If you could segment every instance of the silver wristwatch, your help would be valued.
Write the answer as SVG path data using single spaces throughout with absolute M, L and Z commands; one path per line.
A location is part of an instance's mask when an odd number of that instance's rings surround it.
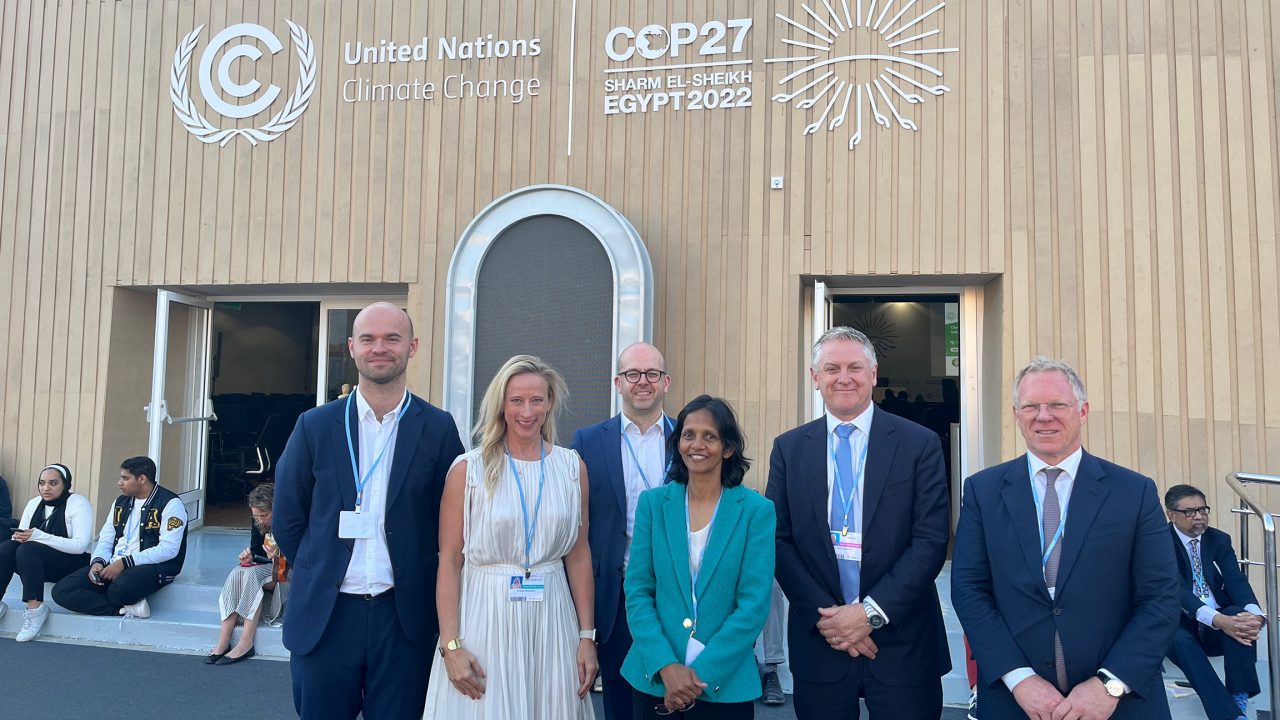
M 862 606 L 867 617 L 869 626 L 873 631 L 882 627 L 887 623 L 885 619 L 875 608 L 870 602 L 863 600 Z

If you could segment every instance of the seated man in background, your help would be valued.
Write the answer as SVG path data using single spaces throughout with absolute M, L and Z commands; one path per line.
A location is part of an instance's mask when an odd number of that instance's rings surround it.
M 1245 717 L 1249 698 L 1260 692 L 1256 666 L 1256 642 L 1263 623 L 1263 613 L 1245 575 L 1240 569 L 1229 535 L 1208 525 L 1209 508 L 1203 492 L 1189 485 L 1175 485 L 1166 492 L 1164 499 L 1181 580 L 1180 595 L 1182 616 L 1168 656 L 1185 674 L 1198 694 L 1208 720 L 1235 720 Z M 1225 686 L 1210 663 L 1208 656 L 1223 656 L 1226 676 Z
M 118 486 L 121 492 L 101 530 L 90 565 L 63 578 L 53 588 L 53 599 L 67 610 L 94 615 L 123 615 L 141 618 L 149 617 L 150 611 L 146 598 L 175 579 L 181 570 L 185 556 L 187 515 L 181 499 L 173 491 L 156 484 L 156 464 L 146 456 L 128 458 L 121 465 Z

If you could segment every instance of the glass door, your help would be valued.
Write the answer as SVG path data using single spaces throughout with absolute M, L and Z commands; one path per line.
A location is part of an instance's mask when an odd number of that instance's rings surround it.
M 145 407 L 149 425 L 148 454 L 157 464 L 159 482 L 180 495 L 186 507 L 190 528 L 203 525 L 204 507 L 204 481 L 206 469 L 209 424 L 216 419 L 209 395 L 211 366 L 212 303 L 204 299 L 161 290 L 157 295 L 155 338 L 150 403 Z

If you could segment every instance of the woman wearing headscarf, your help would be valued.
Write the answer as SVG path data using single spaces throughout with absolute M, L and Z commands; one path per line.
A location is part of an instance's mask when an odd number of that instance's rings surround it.
M 87 564 L 94 531 L 92 506 L 84 496 L 72 493 L 72 472 L 63 464 L 53 463 L 42 469 L 38 479 L 38 496 L 30 500 L 11 539 L 0 544 L 0 592 L 7 587 L 15 571 L 21 577 L 22 599 L 26 605 L 22 627 L 15 638 L 19 642 L 27 642 L 38 636 L 50 612 L 44 601 L 45 583 L 57 581 Z M 0 618 L 7 612 L 7 605 L 0 601 Z

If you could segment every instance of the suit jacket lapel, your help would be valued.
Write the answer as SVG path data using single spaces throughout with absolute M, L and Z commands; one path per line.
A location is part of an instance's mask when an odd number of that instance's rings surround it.
M 862 527 L 865 534 L 876 512 L 880 498 L 886 487 L 896 449 L 895 428 L 889 415 L 877 407 L 874 411 L 867 455 L 863 476 L 863 500 Z
M 844 596 L 840 586 L 838 565 L 831 539 L 828 507 L 826 422 L 825 417 L 811 423 L 805 437 L 801 453 L 803 459 L 800 477 L 790 481 L 800 483 L 801 491 L 794 494 L 795 498 L 809 504 L 808 512 L 797 512 L 798 517 L 809 515 L 811 528 L 795 528 L 793 534 L 807 538 L 805 545 L 817 547 L 822 555 L 820 563 L 821 580 L 837 599 Z
M 396 443 L 389 473 L 387 504 L 393 503 L 404 484 L 408 474 L 408 469 L 419 444 L 418 440 L 421 436 L 425 421 L 422 409 L 410 395 L 408 409 L 399 420 L 396 430 Z
M 611 487 L 621 515 L 625 519 L 627 515 L 627 497 L 624 471 L 623 466 L 623 456 L 621 430 L 621 415 L 617 415 L 606 422 L 600 437 L 603 446 L 603 456 L 606 460 L 607 484 Z
M 663 517 L 674 574 L 681 594 L 687 603 L 690 596 L 691 581 L 689 567 L 688 543 L 686 527 L 684 500 L 686 489 L 681 487 L 678 492 L 671 492 L 663 506 Z
M 1015 462 L 1010 465 L 1005 477 L 1006 484 L 1002 492 L 1002 497 L 1014 534 L 1017 546 L 1021 548 L 1028 571 L 1037 581 L 1041 597 L 1046 601 L 1050 600 L 1043 578 L 1042 553 L 1040 543 L 1039 521 L 1031 488 L 1031 483 L 1027 465 L 1024 461 Z M 1061 568 L 1059 574 L 1059 586 L 1061 586 Z
M 1066 526 L 1061 541 L 1063 545 L 1057 580 L 1058 592 L 1061 592 L 1068 579 L 1083 546 L 1086 537 L 1099 511 L 1103 505 L 1108 492 L 1101 480 L 1106 476 L 1101 464 L 1086 452 L 1082 456 L 1067 508 Z
M 338 457 L 338 489 L 342 500 L 341 507 L 345 510 L 353 510 L 355 505 L 356 491 L 356 479 L 353 473 L 350 459 L 351 454 L 348 450 L 347 430 L 350 429 L 350 450 L 359 458 L 359 425 L 355 401 L 350 404 L 350 410 L 339 413 L 337 420 L 332 427 L 333 448 Z
M 697 588 L 698 595 L 702 595 L 718 563 L 723 556 L 730 538 L 742 513 L 740 488 L 725 488 L 722 492 L 722 498 L 711 528 L 699 573 Z

